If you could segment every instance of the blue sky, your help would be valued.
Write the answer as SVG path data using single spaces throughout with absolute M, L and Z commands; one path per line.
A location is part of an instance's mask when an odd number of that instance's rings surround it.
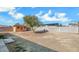
M 67 25 L 72 22 L 78 22 L 79 20 L 79 8 L 77 7 L 0 7 L 0 25 L 13 25 L 17 23 L 23 24 L 24 22 L 23 21 L 23 17 L 28 15 L 31 16 L 29 15 L 34 15 L 38 17 L 39 20 L 45 24 L 56 23 L 60 23 L 66 25 Z

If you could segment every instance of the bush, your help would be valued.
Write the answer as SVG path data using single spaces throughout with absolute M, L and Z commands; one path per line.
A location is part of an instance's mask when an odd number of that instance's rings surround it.
M 22 52 L 26 51 L 24 48 L 18 45 L 14 45 L 16 46 L 13 46 L 16 52 Z
M 4 35 L 0 35 L 0 39 L 4 39 L 5 38 Z

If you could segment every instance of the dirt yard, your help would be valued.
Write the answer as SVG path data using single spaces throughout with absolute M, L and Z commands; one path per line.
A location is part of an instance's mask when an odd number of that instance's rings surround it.
M 22 32 L 12 33 L 11 34 L 24 38 L 25 40 L 29 40 L 30 41 L 38 44 L 48 48 L 53 49 L 60 52 L 75 52 L 79 51 L 79 34 L 77 33 L 66 33 L 54 32 L 50 33 L 52 32 L 42 33 L 34 33 L 30 31 L 26 32 Z

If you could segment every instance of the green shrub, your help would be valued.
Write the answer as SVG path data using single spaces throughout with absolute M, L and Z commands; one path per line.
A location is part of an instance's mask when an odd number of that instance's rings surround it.
M 0 35 L 0 39 L 4 39 L 5 38 L 4 35 Z

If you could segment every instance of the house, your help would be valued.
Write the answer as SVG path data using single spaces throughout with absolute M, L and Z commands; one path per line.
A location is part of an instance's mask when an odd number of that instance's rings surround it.
M 16 24 L 12 26 L 0 26 L 0 32 L 22 32 L 30 30 L 31 29 L 23 25 L 17 24 Z
M 16 23 L 13 27 L 13 32 L 22 32 L 30 30 L 31 29 L 23 25 L 17 24 Z

